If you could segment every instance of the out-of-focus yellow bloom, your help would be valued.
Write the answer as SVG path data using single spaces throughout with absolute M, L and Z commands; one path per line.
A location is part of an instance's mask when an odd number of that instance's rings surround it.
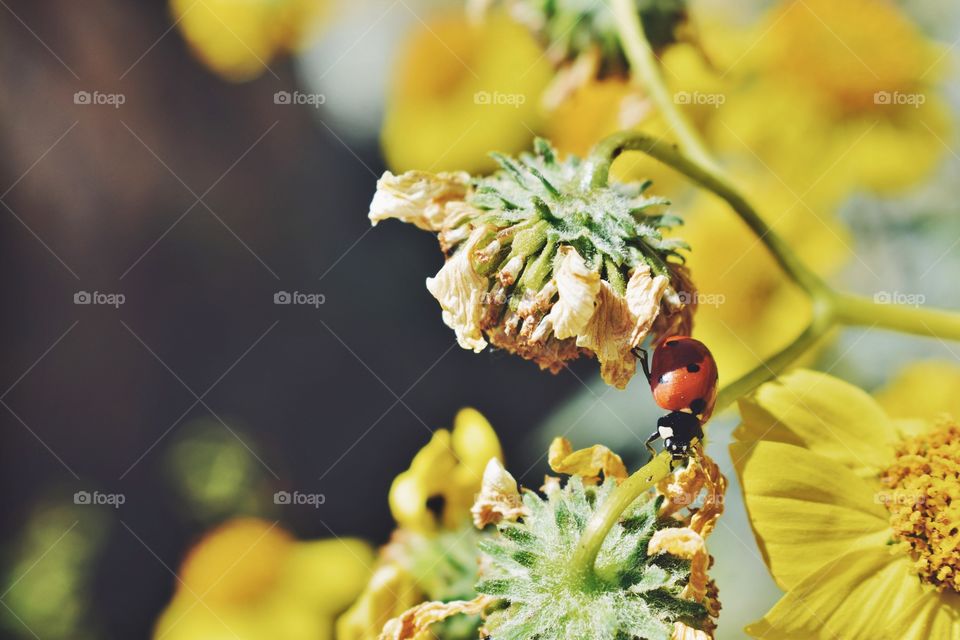
M 474 597 L 478 534 L 471 523 L 471 509 L 476 495 L 480 492 L 484 471 L 492 458 L 502 462 L 502 452 L 498 438 L 487 420 L 476 409 L 466 408 L 457 413 L 452 431 L 437 430 L 428 444 L 417 453 L 408 470 L 397 476 L 391 488 L 389 498 L 391 511 L 398 525 L 389 543 L 381 549 L 378 565 L 363 594 L 337 621 L 338 640 L 376 640 L 385 623 L 424 600 L 452 600 Z M 448 629 L 448 637 L 476 637 L 476 626 L 472 620 L 459 620 L 455 629 Z M 443 511 L 435 515 L 430 506 L 440 497 Z M 435 636 L 424 634 L 424 640 Z
M 435 431 L 431 440 L 414 458 L 409 469 L 396 477 L 390 489 L 389 500 L 391 511 L 399 527 L 420 532 L 436 531 L 439 526 L 454 529 L 470 518 L 470 509 L 480 487 L 485 468 L 491 458 L 503 459 L 499 441 L 489 422 L 476 409 L 464 408 L 457 414 L 452 432 L 442 429 Z M 438 518 L 431 510 L 429 504 L 434 498 L 442 498 L 442 512 Z
M 759 388 L 754 397 L 741 401 L 742 423 L 730 451 L 741 480 L 747 508 L 758 543 L 774 579 L 787 593 L 763 619 L 746 628 L 753 637 L 807 640 L 826 637 L 922 639 L 960 637 L 960 563 L 956 551 L 956 524 L 960 511 L 956 498 L 960 493 L 960 429 L 953 420 L 895 419 L 864 391 L 820 372 L 797 370 Z M 923 414 L 935 408 L 936 398 L 926 398 L 924 385 L 910 384 L 914 405 Z M 918 381 L 910 372 L 900 382 Z
M 876 392 L 875 396 L 878 402 L 890 416 L 898 419 L 921 418 L 931 422 L 937 420 L 943 412 L 955 416 L 960 416 L 960 369 L 955 362 L 930 360 L 912 363 L 905 367 L 884 387 Z
M 260 75 L 275 56 L 298 51 L 310 43 L 317 34 L 328 8 L 328 0 L 170 0 L 170 8 L 177 25 L 194 52 L 207 66 L 229 81 L 245 81 Z
M 415 31 L 400 52 L 390 88 L 381 142 L 388 165 L 394 171 L 419 169 L 433 172 L 456 169 L 476 173 L 487 172 L 496 166 L 487 154 L 492 151 L 515 153 L 527 148 L 542 123 L 539 107 L 540 97 L 551 77 L 551 67 L 539 46 L 524 28 L 501 14 L 491 13 L 482 24 L 472 24 L 463 14 L 435 17 Z
M 765 358 L 786 345 L 805 328 L 810 318 L 810 306 L 806 295 L 785 277 L 767 249 L 725 203 L 712 195 L 700 193 L 687 207 L 677 207 L 689 219 L 682 232 L 693 248 L 687 260 L 698 289 L 698 303 L 694 335 L 709 345 L 717 361 L 722 380 L 729 382 L 762 363 Z M 821 275 L 827 275 L 840 267 L 850 254 L 850 239 L 843 227 L 806 198 L 801 201 L 769 175 L 755 174 L 738 182 L 752 186 L 747 192 L 750 200 L 776 232 L 788 242 L 799 257 Z
M 333 620 L 360 594 L 374 560 L 372 549 L 364 542 L 351 539 L 299 541 L 274 523 L 252 518 L 240 518 L 228 522 L 207 534 L 187 555 L 178 574 L 180 578 L 174 597 L 157 622 L 154 637 L 169 640 L 209 640 L 213 638 L 235 638 L 239 640 L 321 640 L 333 637 Z
M 724 155 L 740 156 L 765 165 L 795 190 L 819 194 L 823 198 L 840 199 L 858 188 L 888 194 L 913 185 L 928 176 L 943 156 L 950 127 L 947 108 L 936 87 L 941 52 L 893 2 L 870 0 L 782 0 L 754 27 L 741 35 L 738 47 L 730 38 L 724 39 L 723 71 L 716 74 L 691 74 L 690 60 L 667 57 L 668 78 L 696 78 L 684 108 L 710 117 L 706 126 L 709 145 Z M 715 94 L 723 101 L 713 109 L 703 101 Z M 732 30 L 711 22 L 703 32 Z M 721 50 L 713 45 L 710 54 Z

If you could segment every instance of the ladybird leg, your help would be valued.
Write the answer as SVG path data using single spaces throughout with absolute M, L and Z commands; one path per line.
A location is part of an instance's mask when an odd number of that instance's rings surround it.
M 643 372 L 648 382 L 651 380 L 651 375 L 649 370 L 648 355 L 647 351 L 639 347 L 636 347 L 632 349 L 633 354 L 637 357 L 640 362 Z
M 645 442 L 645 446 L 650 453 L 652 458 L 656 456 L 656 452 L 652 445 L 652 443 L 659 439 L 660 437 L 659 431 L 654 431 L 647 439 Z

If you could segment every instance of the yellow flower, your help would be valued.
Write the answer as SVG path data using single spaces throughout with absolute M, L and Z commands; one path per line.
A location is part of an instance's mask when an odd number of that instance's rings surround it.
M 408 470 L 397 476 L 390 489 L 389 498 L 391 512 L 399 527 L 421 532 L 435 531 L 440 525 L 453 530 L 470 517 L 470 509 L 481 484 L 485 468 L 491 458 L 503 459 L 499 441 L 489 422 L 476 409 L 464 408 L 456 415 L 452 432 L 442 429 L 435 431 L 431 440 L 414 458 Z M 442 498 L 442 512 L 439 517 L 430 510 L 430 503 L 437 498 Z
M 471 507 L 481 488 L 485 470 L 492 460 L 500 462 L 503 457 L 499 441 L 489 422 L 476 409 L 464 408 L 456 415 L 452 431 L 441 429 L 436 431 L 428 444 L 417 453 L 408 469 L 396 477 L 390 489 L 389 498 L 391 512 L 398 526 L 387 545 L 382 548 L 375 572 L 360 597 L 337 621 L 338 640 L 375 640 L 388 621 L 425 600 L 449 600 L 472 596 L 476 565 L 477 541 L 471 520 Z M 476 636 L 475 626 L 468 621 L 461 631 Z M 432 511 L 438 504 L 441 508 L 439 514 Z
M 460 169 L 473 173 L 486 172 L 495 168 L 487 154 L 491 151 L 514 153 L 526 148 L 541 125 L 539 98 L 551 76 L 551 66 L 527 30 L 501 14 L 490 14 L 482 24 L 472 24 L 462 13 L 435 17 L 414 32 L 399 54 L 387 102 L 387 109 L 382 134 L 382 144 L 388 165 L 395 171 L 422 169 L 433 171 Z
M 333 638 L 333 618 L 346 608 L 361 591 L 373 564 L 373 551 L 366 543 L 352 539 L 298 541 L 276 524 L 253 518 L 239 518 L 225 523 L 207 534 L 189 553 L 177 573 L 180 579 L 172 601 L 161 615 L 155 627 L 154 637 L 169 640 L 206 640 L 220 636 L 244 640 L 318 640 Z
M 310 43 L 315 36 L 328 8 L 327 0 L 170 0 L 170 9 L 178 27 L 194 52 L 208 67 L 228 80 L 239 82 L 255 78 L 265 71 L 270 62 L 275 56 L 299 51 Z
M 950 128 L 947 105 L 937 90 L 937 65 L 942 53 L 894 2 L 870 0 L 780 0 L 754 28 L 741 36 L 738 56 L 731 60 L 727 52 L 721 89 L 713 83 L 696 88 L 705 96 L 717 92 L 724 97 L 706 128 L 711 146 L 725 155 L 737 155 L 749 160 L 759 160 L 794 189 L 837 199 L 863 187 L 888 195 L 927 178 L 943 156 Z M 682 74 L 682 68 L 671 68 L 670 78 Z
M 960 520 L 960 481 L 960 430 L 954 421 L 902 420 L 889 416 L 877 402 L 860 389 L 822 373 L 798 370 L 760 388 L 752 398 L 740 401 L 743 420 L 730 451 L 741 480 L 747 508 L 757 540 L 773 577 L 786 594 L 763 619 L 746 628 L 753 637 L 806 640 L 820 637 L 921 639 L 960 637 L 960 557 L 957 553 L 956 523 Z M 911 389 L 919 412 L 925 414 L 930 408 L 921 381 Z

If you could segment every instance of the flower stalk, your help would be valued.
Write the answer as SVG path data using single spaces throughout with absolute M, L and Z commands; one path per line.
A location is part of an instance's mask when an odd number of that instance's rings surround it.
M 595 188 L 606 186 L 612 162 L 626 150 L 640 151 L 662 162 L 724 200 L 764 245 L 787 276 L 810 296 L 811 320 L 807 328 L 788 345 L 754 369 L 720 389 L 715 408 L 718 412 L 785 371 L 836 326 L 864 326 L 885 328 L 905 333 L 960 341 L 960 313 L 883 303 L 861 296 L 837 291 L 806 266 L 724 175 L 698 135 L 672 101 L 651 47 L 643 34 L 641 18 L 630 0 L 612 0 L 622 44 L 631 68 L 677 136 L 678 144 L 674 145 L 638 132 L 626 131 L 612 134 L 597 144 L 581 168 L 581 186 Z M 588 522 L 574 560 L 575 569 L 587 575 L 591 572 L 604 539 L 627 507 L 651 486 L 666 477 L 672 471 L 669 456 L 661 453 L 617 487 L 607 502 Z

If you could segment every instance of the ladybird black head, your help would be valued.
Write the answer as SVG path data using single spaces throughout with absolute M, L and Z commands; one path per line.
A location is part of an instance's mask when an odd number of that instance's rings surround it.
M 706 401 L 701 398 L 697 398 L 691 402 L 690 407 L 691 411 L 696 415 L 700 415 L 705 411 L 706 407 Z

